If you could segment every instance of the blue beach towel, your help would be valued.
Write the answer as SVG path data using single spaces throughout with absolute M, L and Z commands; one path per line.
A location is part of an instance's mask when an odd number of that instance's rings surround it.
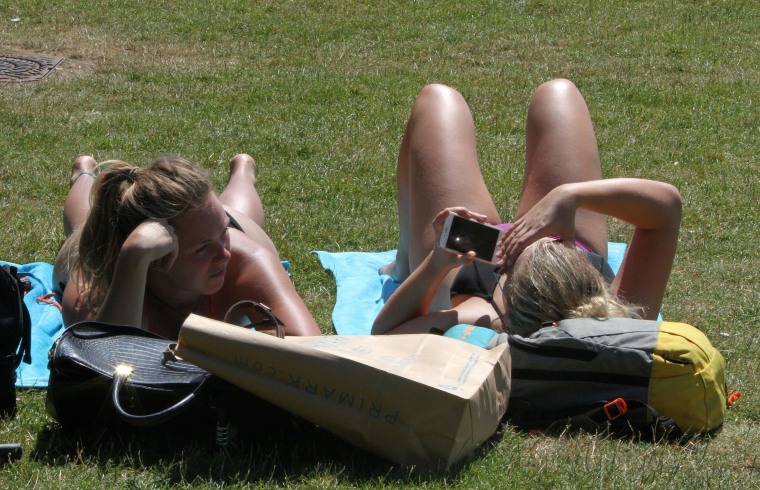
M 24 296 L 24 301 L 29 311 L 32 322 L 31 345 L 32 364 L 21 363 L 17 370 L 16 388 L 47 388 L 49 375 L 48 364 L 48 351 L 63 330 L 62 315 L 57 305 L 61 300 L 60 295 L 52 295 L 53 284 L 52 279 L 53 268 L 51 264 L 39 262 L 20 265 L 12 263 L 0 261 L 0 264 L 7 264 L 17 267 L 19 277 L 24 278 L 30 282 L 32 289 Z
M 336 303 L 331 317 L 337 334 L 342 335 L 369 335 L 375 318 L 386 301 L 399 285 L 387 275 L 378 275 L 378 269 L 395 259 L 396 250 L 390 250 L 383 252 L 337 252 L 315 251 L 323 267 L 333 274 L 336 284 Z M 626 243 L 610 242 L 608 246 L 608 263 L 616 274 L 621 264 L 626 248 Z

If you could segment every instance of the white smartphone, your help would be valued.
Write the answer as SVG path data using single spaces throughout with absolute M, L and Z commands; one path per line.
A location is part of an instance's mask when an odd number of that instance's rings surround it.
M 444 223 L 440 239 L 440 246 L 448 250 L 459 253 L 474 251 L 476 255 L 476 260 L 493 264 L 497 261 L 495 256 L 498 249 L 497 245 L 505 230 L 491 225 L 464 218 L 452 212 L 447 217 Z

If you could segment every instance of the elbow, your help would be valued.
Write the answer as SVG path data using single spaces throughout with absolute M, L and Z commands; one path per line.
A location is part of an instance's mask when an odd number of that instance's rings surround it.
M 387 319 L 383 317 L 383 313 L 382 310 L 373 323 L 370 331 L 371 335 L 387 335 L 399 325 L 397 324 L 392 324 L 393 320 L 389 318 Z
M 666 199 L 671 205 L 671 206 L 680 210 L 682 206 L 682 197 L 678 188 L 671 184 L 667 183 L 661 183 L 663 188 L 663 193 Z
M 380 335 L 385 334 L 388 329 L 380 325 L 378 325 L 378 322 L 374 322 L 371 329 L 371 335 Z
M 677 226 L 680 226 L 683 203 L 682 197 L 678 188 L 671 184 L 663 183 L 663 201 L 670 217 L 672 222 Z

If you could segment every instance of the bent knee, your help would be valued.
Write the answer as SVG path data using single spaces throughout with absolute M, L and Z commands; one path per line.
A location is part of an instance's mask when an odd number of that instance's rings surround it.
M 571 80 L 563 78 L 557 78 L 543 83 L 538 87 L 537 92 L 549 91 L 557 93 L 561 93 L 569 91 L 578 91 L 577 87 Z
M 545 101 L 550 101 L 554 102 L 571 99 L 580 96 L 580 92 L 576 85 L 568 79 L 558 78 L 543 83 L 536 89 L 530 103 L 534 104 Z
M 439 83 L 433 83 L 425 86 L 418 95 L 417 100 L 418 102 L 428 100 L 449 101 L 454 100 L 459 101 L 463 101 L 464 99 L 460 92 L 449 86 Z

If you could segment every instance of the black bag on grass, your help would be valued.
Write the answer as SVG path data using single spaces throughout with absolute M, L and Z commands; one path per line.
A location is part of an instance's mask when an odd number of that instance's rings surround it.
M 16 267 L 3 265 L 0 271 L 0 417 L 14 416 L 16 412 L 16 395 L 15 390 L 16 370 L 21 362 L 31 363 L 30 347 L 31 335 L 31 319 L 27 308 L 24 303 L 24 290 L 22 282 L 18 277 Z
M 179 431 L 215 435 L 219 444 L 224 446 L 229 429 L 273 432 L 271 425 L 293 418 L 286 412 L 190 363 L 175 357 L 173 353 L 174 342 L 138 328 L 91 321 L 74 324 L 65 330 L 50 350 L 49 359 L 50 375 L 46 401 L 47 411 L 66 429 L 81 431 L 96 431 L 106 428 L 127 429 L 135 427 L 149 427 L 153 430 Z

